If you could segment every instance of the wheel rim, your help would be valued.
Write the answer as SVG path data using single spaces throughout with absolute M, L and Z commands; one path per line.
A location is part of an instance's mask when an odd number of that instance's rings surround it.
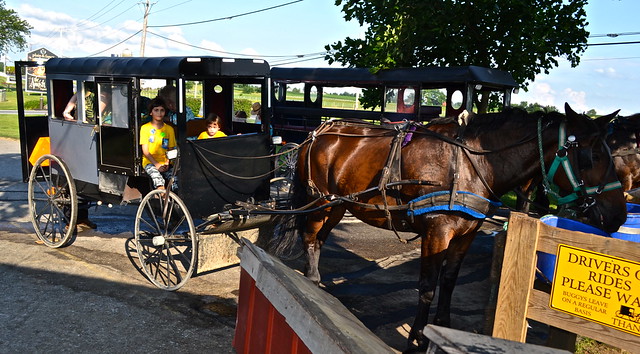
M 166 190 L 155 190 L 145 196 L 138 209 L 135 222 L 135 237 L 138 256 L 143 270 L 151 282 L 158 287 L 165 290 L 177 290 L 183 286 L 193 273 L 197 258 L 197 240 L 194 223 L 184 203 L 177 195 L 172 192 L 166 198 Z M 160 208 L 164 203 L 167 208 Z
M 295 172 L 298 156 L 298 144 L 294 143 L 287 143 L 282 147 L 281 151 L 291 150 L 291 152 L 280 155 L 277 160 L 277 168 L 276 177 L 284 177 L 292 181 Z
M 51 155 L 44 155 L 36 161 L 30 175 L 28 189 L 28 201 L 31 220 L 37 236 L 45 245 L 54 248 L 62 247 L 67 244 L 75 230 L 77 215 L 77 198 L 75 185 L 68 168 L 58 157 Z

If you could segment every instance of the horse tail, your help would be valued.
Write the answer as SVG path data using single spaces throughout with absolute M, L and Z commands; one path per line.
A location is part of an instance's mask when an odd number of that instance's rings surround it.
M 284 260 L 291 260 L 299 258 L 304 252 L 301 236 L 303 232 L 306 221 L 306 213 L 295 213 L 297 214 L 283 216 L 276 225 L 274 229 L 274 234 L 268 245 L 267 251 L 272 254 Z M 299 175 L 296 173 L 293 177 L 292 183 L 290 187 L 290 201 L 291 209 L 295 210 L 304 206 L 307 201 L 306 189 L 304 187 Z

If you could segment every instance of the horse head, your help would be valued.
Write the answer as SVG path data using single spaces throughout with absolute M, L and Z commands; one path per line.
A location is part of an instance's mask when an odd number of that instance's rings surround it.
M 545 179 L 547 183 L 557 185 L 562 192 L 558 196 L 558 205 L 573 205 L 588 218 L 588 222 L 608 232 L 615 232 L 626 220 L 626 204 L 622 188 L 615 171 L 612 157 L 608 146 L 605 141 L 609 123 L 617 115 L 617 111 L 608 115 L 593 119 L 585 115 L 576 113 L 569 105 L 565 103 L 566 118 L 560 125 L 558 136 L 558 144 L 556 154 Z
M 625 117 L 619 116 L 610 123 L 609 134 L 607 137 L 607 142 L 614 158 L 615 169 L 622 184 L 624 191 L 628 191 L 636 188 L 640 188 L 640 113 Z

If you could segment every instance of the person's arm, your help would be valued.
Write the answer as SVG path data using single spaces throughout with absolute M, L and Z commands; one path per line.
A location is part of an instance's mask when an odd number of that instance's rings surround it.
M 145 157 L 154 165 L 159 172 L 165 172 L 168 168 L 168 163 L 164 164 L 162 164 L 156 161 L 152 154 L 150 153 L 148 144 L 141 144 L 142 152 Z
M 63 112 L 63 117 L 68 120 L 75 120 L 75 119 L 71 113 L 73 110 L 77 105 L 77 93 L 71 97 Z

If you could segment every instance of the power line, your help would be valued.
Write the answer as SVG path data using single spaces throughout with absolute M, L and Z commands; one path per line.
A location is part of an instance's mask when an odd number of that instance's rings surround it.
M 600 34 L 590 35 L 589 38 L 607 37 L 614 38 L 618 37 L 619 36 L 636 35 L 640 35 L 640 32 L 626 32 L 622 33 L 616 33 Z
M 96 56 L 109 50 L 125 42 L 141 32 L 143 31 L 141 29 L 125 39 L 106 49 L 88 56 L 89 57 Z
M 164 39 L 170 41 L 193 48 L 200 49 L 212 52 L 219 53 L 232 56 L 253 57 L 272 58 L 301 58 L 313 55 L 325 54 L 325 52 L 319 52 L 303 54 L 285 55 L 258 55 L 238 53 L 222 51 L 198 46 L 183 42 L 172 39 L 147 30 L 147 34 L 151 34 Z M 151 25 L 147 27 L 152 27 Z
M 191 0 L 187 0 L 178 4 L 162 9 L 160 9 L 150 13 L 150 14 L 154 14 L 168 10 L 175 7 L 180 6 L 184 4 L 193 1 Z
M 120 13 L 105 21 L 101 23 L 83 29 L 79 29 L 79 31 L 85 31 L 101 26 L 106 23 L 111 21 L 116 18 L 120 16 L 131 9 L 133 7 L 137 5 L 138 4 L 133 4 L 133 5 L 126 9 Z
M 636 44 L 640 44 L 640 41 L 633 41 L 629 42 L 619 42 L 603 43 L 599 43 L 587 44 L 587 46 L 598 46 L 613 45 L 617 45 Z
M 298 60 L 291 61 L 287 62 L 284 62 L 270 63 L 271 66 L 278 66 L 285 65 L 302 62 L 309 61 L 313 60 L 324 59 L 325 56 L 323 55 L 316 57 Z
M 185 26 L 190 25 L 199 24 L 218 21 L 225 20 L 230 20 L 234 18 L 245 16 L 274 9 L 277 8 L 286 6 L 291 5 L 295 3 L 301 2 L 304 0 L 296 0 L 290 2 L 270 7 L 248 12 L 242 13 L 241 14 L 218 18 L 207 20 L 193 22 L 187 23 L 176 24 L 166 25 L 161 25 L 147 26 L 150 28 L 173 27 Z
M 640 57 L 619 57 L 617 58 L 582 58 L 581 61 L 598 61 L 617 60 L 623 60 L 636 59 L 640 59 Z

